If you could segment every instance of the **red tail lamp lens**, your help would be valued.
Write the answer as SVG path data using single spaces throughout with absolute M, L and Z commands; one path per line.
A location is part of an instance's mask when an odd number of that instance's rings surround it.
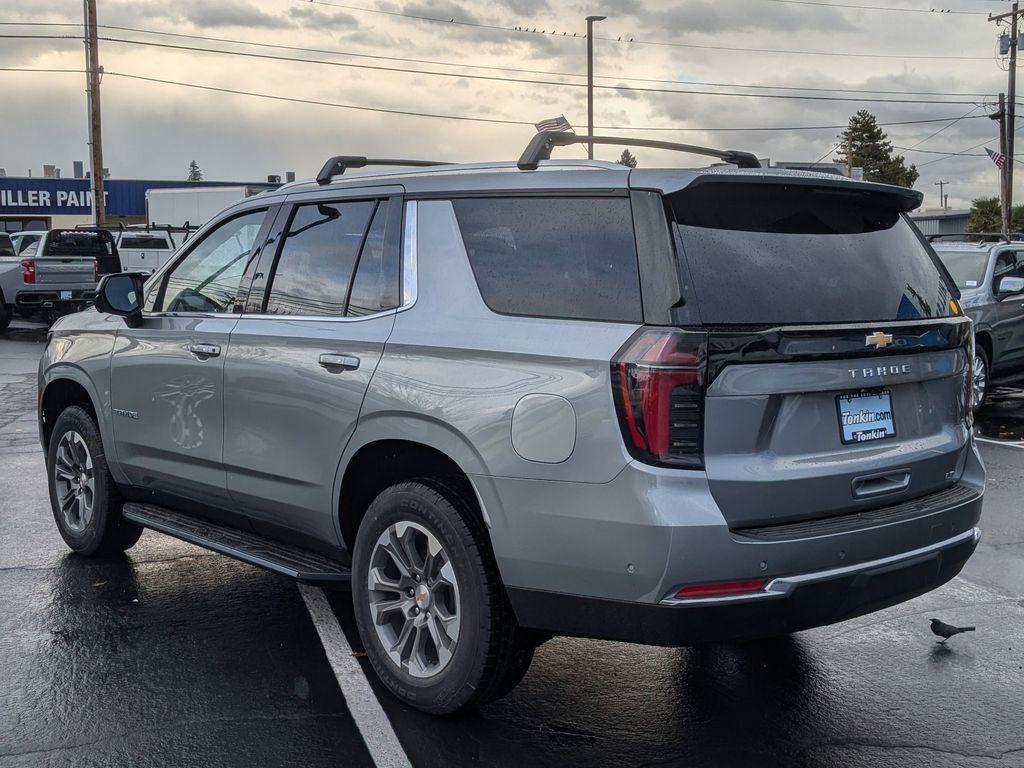
M 703 465 L 704 384 L 706 363 L 707 334 L 668 328 L 643 328 L 634 335 L 612 361 L 613 392 L 624 440 L 632 455 L 645 462 L 700 469 Z
M 762 591 L 768 582 L 762 579 L 755 580 L 745 580 L 686 586 L 676 592 L 676 598 L 698 598 L 731 596 L 756 593 Z
M 29 284 L 34 284 L 36 281 L 36 275 L 34 261 L 27 259 L 21 262 L 20 266 L 24 269 L 23 276 L 23 282 Z

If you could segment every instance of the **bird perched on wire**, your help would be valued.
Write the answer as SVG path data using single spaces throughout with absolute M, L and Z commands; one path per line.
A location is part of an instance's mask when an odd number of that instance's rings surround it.
M 932 618 L 930 624 L 932 633 L 943 639 L 937 641 L 944 644 L 952 636 L 963 633 L 976 631 L 974 626 L 964 627 L 956 627 L 945 623 L 936 618 Z

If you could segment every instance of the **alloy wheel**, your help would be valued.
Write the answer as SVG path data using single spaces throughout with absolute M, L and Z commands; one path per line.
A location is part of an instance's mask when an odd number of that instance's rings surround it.
M 424 526 L 410 521 L 400 521 L 389 526 L 377 539 L 370 559 L 367 586 L 370 611 L 377 637 L 391 661 L 403 671 L 416 678 L 432 677 L 445 669 L 451 660 L 459 639 L 461 618 L 459 585 L 451 560 L 436 536 Z
M 83 437 L 74 430 L 64 433 L 60 439 L 56 452 L 53 481 L 59 508 L 68 529 L 75 533 L 82 533 L 92 520 L 95 501 L 95 481 L 92 458 Z
M 985 360 L 981 355 L 976 355 L 974 358 L 972 374 L 973 376 L 973 386 L 972 405 L 974 409 L 979 408 L 984 399 L 986 393 L 988 376 L 987 367 Z

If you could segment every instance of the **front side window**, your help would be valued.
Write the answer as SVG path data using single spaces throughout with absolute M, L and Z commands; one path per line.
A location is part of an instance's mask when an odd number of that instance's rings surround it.
M 266 211 L 260 210 L 241 215 L 224 222 L 208 234 L 168 273 L 159 310 L 170 312 L 202 312 L 225 313 L 232 311 L 241 281 L 244 274 Z
M 483 298 L 490 309 L 503 314 L 626 322 L 641 322 L 642 310 L 637 256 L 629 200 L 624 197 L 583 197 L 509 198 L 459 199 L 452 201 L 469 260 Z
M 377 203 L 373 201 L 317 203 L 296 206 L 274 268 L 265 310 L 269 314 L 309 316 L 344 316 L 350 282 Z

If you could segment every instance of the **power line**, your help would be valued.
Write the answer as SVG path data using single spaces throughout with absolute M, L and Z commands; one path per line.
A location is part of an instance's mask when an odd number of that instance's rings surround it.
M 172 85 L 282 101 L 290 101 L 306 104 L 384 113 L 490 123 L 533 126 L 532 122 L 470 116 L 458 116 L 337 103 L 319 100 L 290 97 L 150 77 L 129 73 L 112 72 L 108 70 L 105 75 L 128 78 Z M 832 125 L 796 126 L 738 126 L 716 127 L 640 126 L 625 126 L 595 125 L 602 130 L 656 132 L 751 133 L 834 130 L 846 129 L 846 124 Z M 974 119 L 987 118 L 986 114 L 972 117 L 962 118 L 943 117 L 901 121 L 879 122 L 880 127 L 919 125 L 962 119 Z M 81 73 L 85 70 L 72 69 L 3 67 L 0 71 L 25 72 Z
M 133 40 L 102 36 L 101 40 L 108 42 L 176 50 L 320 65 L 428 76 L 574 88 L 586 88 L 587 84 L 560 81 L 448 72 L 333 61 L 274 55 L 249 51 L 238 51 L 147 41 Z M 738 97 L 749 98 L 811 101 L 831 101 L 865 103 L 920 104 L 973 104 L 973 101 L 932 99 L 894 99 L 888 98 L 790 94 L 744 93 L 691 89 L 654 88 L 633 86 L 598 84 L 593 88 L 621 92 Z M 0 35 L 1 37 L 37 37 Z
M 99 24 L 98 28 L 150 35 L 216 42 L 292 51 L 410 63 L 484 70 L 583 78 L 586 74 L 580 73 L 506 67 L 391 56 L 252 41 L 115 25 Z M 894 95 L 988 97 L 993 94 L 974 92 L 912 91 L 908 90 L 798 86 L 681 80 L 608 75 L 594 75 L 599 79 L 623 82 L 643 82 L 698 86 L 839 93 L 885 94 Z M 0 26 L 54 26 L 77 27 L 77 24 L 52 22 L 0 22 Z
M 908 150 L 914 150 L 915 148 L 937 136 L 949 128 L 970 116 L 973 112 L 977 111 L 980 107 L 976 106 L 961 117 L 950 122 L 925 138 L 912 145 Z
M 872 5 L 824 2 L 820 0 L 764 0 L 768 2 L 773 2 L 783 4 L 789 4 L 820 7 L 880 11 L 928 14 L 935 17 L 940 18 L 952 15 L 964 15 L 987 16 L 987 12 L 970 11 L 951 9 L 919 8 L 897 7 L 891 7 Z
M 937 55 L 880 54 L 847 52 L 770 49 L 693 44 L 670 41 L 643 40 L 624 36 L 614 37 L 594 36 L 595 40 L 625 44 L 664 46 L 717 51 L 778 54 L 869 58 L 939 60 L 967 60 L 992 61 L 994 56 L 980 57 Z M 539 34 L 556 38 L 586 40 L 585 36 L 575 33 L 571 35 L 552 31 L 523 28 L 464 21 L 453 18 L 446 18 L 378 9 L 333 2 L 326 0 L 293 0 L 304 5 L 315 4 L 361 12 L 374 13 L 406 18 L 418 21 L 503 31 L 515 34 Z

